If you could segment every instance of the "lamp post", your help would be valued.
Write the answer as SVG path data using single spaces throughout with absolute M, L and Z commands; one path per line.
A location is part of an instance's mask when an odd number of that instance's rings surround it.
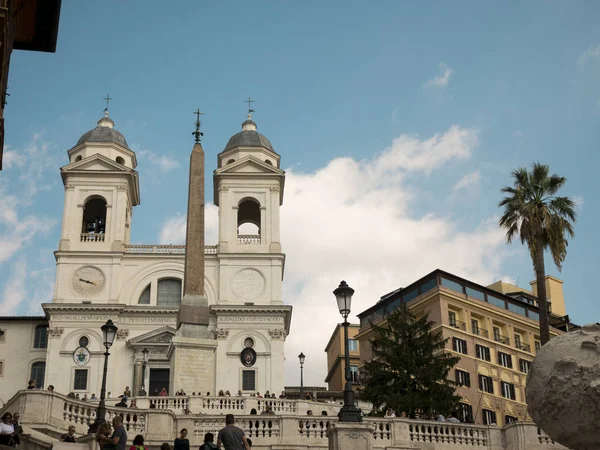
M 106 409 L 105 405 L 106 385 L 108 358 L 110 354 L 109 350 L 113 343 L 118 329 L 110 319 L 101 328 L 103 335 L 103 343 L 106 350 L 103 356 L 105 356 L 101 391 L 100 396 L 100 400 L 96 415 L 96 419 L 89 428 L 88 433 L 97 433 L 99 426 L 105 422 L 105 417 Z
M 336 299 L 339 311 L 343 318 L 345 354 L 345 374 L 344 403 L 338 415 L 340 422 L 362 422 L 361 411 L 354 405 L 354 394 L 351 381 L 348 330 L 349 324 L 347 320 L 350 313 L 351 307 L 351 301 L 354 291 L 345 281 L 341 281 L 339 287 L 333 291 Z
M 298 356 L 300 364 L 301 373 L 300 386 L 300 390 L 299 399 L 303 399 L 304 392 L 303 379 L 303 367 L 305 360 L 305 355 L 301 352 Z
M 142 368 L 142 381 L 140 390 L 138 391 L 138 395 L 141 396 L 146 396 L 147 394 L 146 390 L 145 389 L 145 375 L 148 359 L 149 352 L 145 347 L 142 352 L 143 357 Z

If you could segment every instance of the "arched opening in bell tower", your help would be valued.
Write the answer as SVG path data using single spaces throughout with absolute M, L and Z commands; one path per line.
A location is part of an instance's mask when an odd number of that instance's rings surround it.
M 82 233 L 95 234 L 104 234 L 106 225 L 106 216 L 107 208 L 105 199 L 101 197 L 92 197 L 85 203 L 83 215 Z
M 255 198 L 243 198 L 238 205 L 238 224 L 237 231 L 239 243 L 260 243 L 261 223 L 261 209 L 260 204 Z

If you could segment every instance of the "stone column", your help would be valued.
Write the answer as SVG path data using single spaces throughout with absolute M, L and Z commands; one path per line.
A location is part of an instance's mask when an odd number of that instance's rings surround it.
M 177 333 L 173 338 L 168 351 L 170 362 L 170 395 L 182 388 L 186 393 L 197 392 L 215 391 L 215 366 L 217 342 L 213 335 L 213 329 L 209 329 L 209 316 L 210 312 L 204 288 L 205 267 L 204 248 L 204 207 L 205 203 L 204 192 L 204 152 L 200 143 L 195 143 L 190 158 L 186 244 L 183 296 L 177 318 Z
M 137 396 L 140 389 L 142 385 L 142 362 L 140 356 L 142 355 L 135 354 L 134 357 L 134 369 L 133 374 L 132 395 Z
M 327 432 L 329 444 L 329 450 L 373 450 L 373 428 L 364 422 L 356 423 L 336 422 L 331 424 Z

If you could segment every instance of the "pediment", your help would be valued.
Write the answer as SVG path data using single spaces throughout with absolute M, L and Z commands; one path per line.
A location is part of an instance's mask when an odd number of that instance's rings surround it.
M 95 154 L 84 159 L 72 163 L 62 167 L 61 172 L 90 171 L 115 171 L 127 173 L 129 169 L 123 165 L 112 160 L 101 154 Z
M 175 335 L 176 331 L 173 327 L 165 326 L 149 332 L 128 340 L 128 345 L 134 347 L 140 346 L 144 346 L 169 345 Z
M 272 165 L 268 164 L 256 157 L 251 155 L 248 155 L 232 163 L 220 168 L 215 171 L 215 175 L 259 173 L 263 174 L 284 175 L 284 171 Z

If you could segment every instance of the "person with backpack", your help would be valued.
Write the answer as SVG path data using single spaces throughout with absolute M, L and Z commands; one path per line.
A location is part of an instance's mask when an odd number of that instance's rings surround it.
M 148 447 L 144 445 L 144 437 L 141 435 L 136 435 L 133 441 L 133 445 L 131 446 L 129 450 L 148 450 Z
M 217 449 L 217 447 L 214 443 L 214 434 L 209 432 L 205 434 L 204 439 L 204 443 L 199 448 L 199 450 L 213 450 Z

